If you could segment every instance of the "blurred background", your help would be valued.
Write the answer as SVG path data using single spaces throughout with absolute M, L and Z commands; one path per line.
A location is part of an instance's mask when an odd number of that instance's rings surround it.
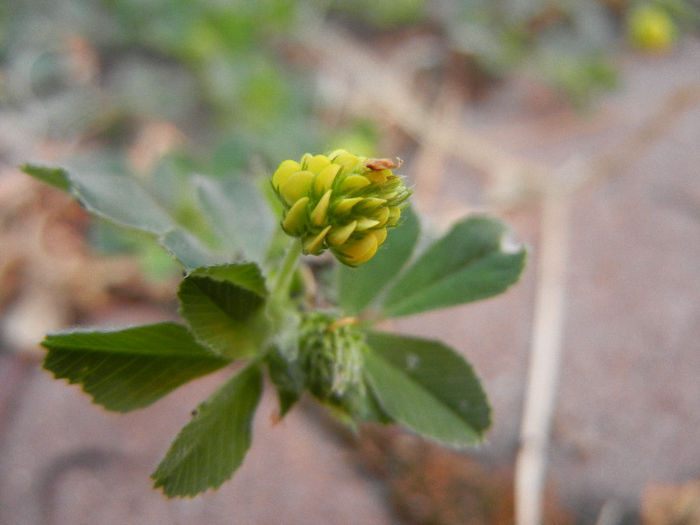
M 695 0 L 626 1 L 506 0 L 285 1 L 281 0 L 4 0 L 0 6 L 0 524 L 137 524 L 501 524 L 516 523 L 515 507 L 540 499 L 526 483 L 516 490 L 523 420 L 539 421 L 546 452 L 535 458 L 544 473 L 542 522 L 554 524 L 700 524 L 700 3 Z M 154 242 L 90 218 L 71 198 L 18 172 L 25 161 L 90 166 L 138 178 L 191 229 L 198 229 L 187 175 L 197 172 L 220 176 L 268 174 L 281 160 L 339 147 L 367 156 L 402 157 L 426 231 L 438 232 L 469 212 L 486 211 L 505 219 L 532 251 L 522 282 L 499 298 L 396 322 L 395 330 L 446 341 L 473 363 L 493 403 L 494 424 L 483 447 L 463 453 L 438 447 L 396 429 L 368 426 L 351 435 L 310 402 L 274 426 L 275 398 L 267 393 L 257 414 L 253 445 L 240 471 L 218 491 L 190 500 L 166 501 L 147 478 L 192 409 L 222 378 L 198 379 L 150 408 L 126 415 L 106 414 L 77 389 L 52 380 L 40 367 L 43 333 L 76 325 L 116 326 L 173 318 L 179 269 Z

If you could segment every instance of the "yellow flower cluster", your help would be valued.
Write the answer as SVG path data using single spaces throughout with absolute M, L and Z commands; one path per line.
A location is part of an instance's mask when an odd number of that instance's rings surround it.
M 282 226 L 285 232 L 301 239 L 303 252 L 309 254 L 319 254 L 328 248 L 344 264 L 354 266 L 365 262 L 372 258 L 387 236 L 387 230 L 398 223 L 401 213 L 401 206 L 410 194 L 401 177 L 391 171 L 401 165 L 389 159 L 368 159 L 351 154 L 344 150 L 337 150 L 327 155 L 317 155 L 305 154 L 300 161 L 286 160 L 279 165 L 272 178 L 272 184 L 285 209 Z

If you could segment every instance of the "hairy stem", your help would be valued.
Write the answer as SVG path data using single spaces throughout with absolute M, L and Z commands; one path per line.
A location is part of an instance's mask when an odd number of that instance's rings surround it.
M 301 244 L 297 239 L 292 239 L 288 247 L 281 265 L 279 272 L 276 277 L 273 288 L 273 296 L 276 297 L 286 294 L 289 288 L 293 276 L 297 268 L 301 251 Z

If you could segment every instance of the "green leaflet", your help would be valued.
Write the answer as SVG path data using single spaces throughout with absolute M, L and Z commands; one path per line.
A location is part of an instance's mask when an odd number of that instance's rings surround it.
M 120 226 L 132 228 L 158 235 L 162 235 L 178 226 L 172 216 L 132 177 L 105 173 L 93 172 L 85 173 L 77 171 L 70 173 L 68 177 L 71 184 L 71 191 L 90 212 L 106 219 Z
M 195 269 L 199 267 L 218 264 L 222 262 L 222 255 L 215 254 L 196 237 L 182 228 L 178 227 L 167 232 L 158 238 L 159 244 L 173 257 L 183 265 L 186 269 Z
M 485 394 L 471 366 L 456 352 L 440 342 L 370 331 L 366 340 L 371 350 L 366 353 L 366 377 L 383 410 L 394 420 L 421 435 L 452 446 L 466 446 L 478 443 L 490 424 L 490 408 Z
M 152 475 L 156 488 L 160 486 L 167 497 L 181 497 L 194 496 L 208 489 L 215 489 L 231 477 L 241 463 L 250 445 L 253 417 L 262 392 L 262 377 L 258 364 L 252 364 L 238 373 L 198 407 L 193 418 L 178 434 L 163 460 Z
M 270 207 L 256 188 L 242 177 L 234 177 L 223 180 L 219 180 L 203 176 L 196 176 L 194 180 L 201 209 L 223 242 L 231 258 L 243 258 L 254 261 L 262 261 L 276 227 L 275 220 L 271 212 Z
M 54 374 L 57 379 L 68 379 L 69 383 L 79 383 L 84 391 L 93 397 L 94 402 L 110 410 L 124 412 L 144 407 L 154 402 L 182 384 L 227 365 L 229 361 L 214 355 L 197 343 L 184 326 L 167 322 L 113 331 L 77 331 L 48 335 L 41 344 L 49 350 L 43 366 Z
M 341 264 L 338 270 L 338 292 L 340 305 L 348 315 L 356 315 L 366 308 L 376 300 L 382 292 L 399 274 L 411 255 L 418 239 L 420 227 L 417 216 L 409 207 L 402 212 L 402 223 L 394 229 L 372 259 L 357 268 L 352 268 Z
M 54 168 L 26 164 L 21 167 L 25 173 L 74 195 L 88 211 L 119 226 L 138 230 L 155 236 L 157 241 L 186 268 L 194 268 L 221 262 L 221 255 L 213 252 L 198 239 L 180 226 L 169 211 L 162 207 L 156 199 L 132 177 L 103 173 L 95 173 L 69 172 L 61 168 Z
M 264 279 L 257 265 L 253 263 L 243 263 L 200 268 L 189 273 L 181 283 L 178 294 L 181 304 L 180 313 L 185 318 L 198 341 L 208 347 L 217 354 L 229 358 L 250 357 L 262 350 L 262 341 L 266 338 L 268 328 L 264 310 L 267 294 Z
M 432 245 L 412 264 L 392 287 L 383 303 L 383 314 L 389 318 L 415 314 L 434 309 L 457 305 L 491 297 L 504 291 L 518 280 L 525 264 L 526 250 L 522 248 L 515 252 L 505 251 L 502 245 L 502 238 L 506 231 L 505 225 L 499 221 L 485 216 L 473 216 L 457 223 L 447 234 Z

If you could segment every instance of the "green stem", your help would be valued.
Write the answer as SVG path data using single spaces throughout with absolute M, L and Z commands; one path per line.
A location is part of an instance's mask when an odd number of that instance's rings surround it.
M 281 266 L 279 273 L 277 274 L 273 289 L 273 296 L 276 297 L 287 293 L 293 276 L 297 268 L 301 251 L 301 243 L 296 239 L 292 239 L 292 241 L 288 247 Z

